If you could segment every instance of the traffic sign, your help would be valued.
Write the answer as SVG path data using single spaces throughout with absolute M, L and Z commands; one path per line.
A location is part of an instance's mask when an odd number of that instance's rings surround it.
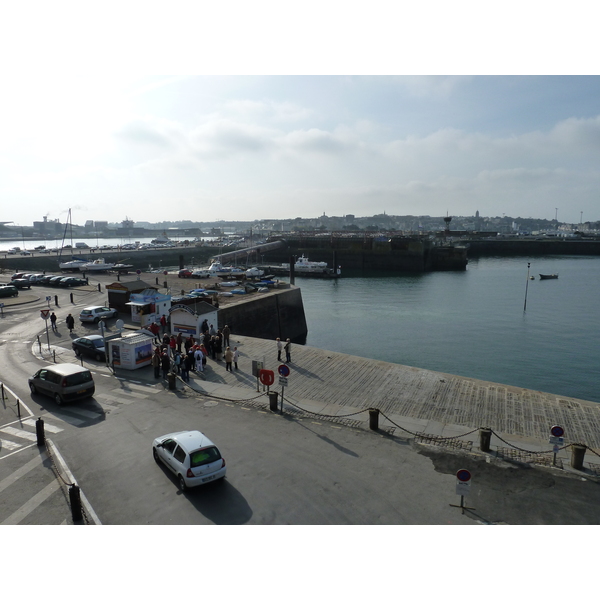
M 273 370 L 261 369 L 259 372 L 259 379 L 262 384 L 266 386 L 271 386 L 274 382 L 274 378 L 275 378 Z
M 141 274 L 141 270 L 139 269 L 137 269 L 136 272 L 137 275 L 140 275 Z
M 51 300 L 51 296 L 46 296 L 45 299 L 46 302 L 50 302 Z
M 470 486 L 471 488 L 470 482 L 465 482 L 457 481 L 456 486 L 456 494 L 462 496 L 464 496 L 469 495 L 470 491 Z
M 565 438 L 561 437 L 550 436 L 549 441 L 549 443 L 556 445 L 564 445 L 564 439 Z
M 460 469 L 456 474 L 457 478 L 460 482 L 469 482 L 471 478 L 471 474 L 468 470 L 464 469 Z
M 279 375 L 283 376 L 284 378 L 289 376 L 290 372 L 290 368 L 285 364 L 281 364 L 280 366 L 279 364 L 278 371 Z
M 289 386 L 288 385 L 288 379 L 284 376 L 280 376 L 279 379 L 279 385 L 283 387 Z
M 551 428 L 551 436 L 559 438 L 564 436 L 564 431 L 563 427 L 556 425 Z
M 41 312 L 41 318 L 46 319 L 48 319 L 50 311 L 49 309 L 41 309 L 40 314 Z

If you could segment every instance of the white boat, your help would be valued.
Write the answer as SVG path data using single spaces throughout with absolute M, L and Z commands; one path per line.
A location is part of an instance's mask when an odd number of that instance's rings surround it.
M 328 269 L 328 264 L 324 262 L 309 261 L 308 258 L 303 255 L 299 257 L 294 265 L 294 270 L 297 272 L 323 272 Z M 282 266 L 288 269 L 290 268 L 290 263 L 283 263 Z
M 91 271 L 96 272 L 110 270 L 115 268 L 115 263 L 107 263 L 102 257 L 93 261 L 87 261 L 80 265 L 79 270 L 87 272 Z
M 234 273 L 243 273 L 242 269 L 234 267 L 227 267 L 223 266 L 221 262 L 215 261 L 209 266 L 208 270 L 210 274 L 219 275 L 226 275 Z
M 81 266 L 88 263 L 87 259 L 79 259 L 72 256 L 72 260 L 61 262 L 59 264 L 60 269 L 66 271 L 79 271 Z
M 251 267 L 245 271 L 245 275 L 248 277 L 261 277 L 265 274 L 264 270 L 259 269 L 256 267 Z
M 234 287 L 238 286 L 239 283 L 236 281 L 224 281 L 219 283 L 219 285 L 222 287 Z
M 171 242 L 171 240 L 167 237 L 165 232 L 162 232 L 164 233 L 151 241 L 152 244 L 165 244 Z
M 192 277 L 205 278 L 207 278 L 211 276 L 211 272 L 207 269 L 197 269 L 192 271 Z

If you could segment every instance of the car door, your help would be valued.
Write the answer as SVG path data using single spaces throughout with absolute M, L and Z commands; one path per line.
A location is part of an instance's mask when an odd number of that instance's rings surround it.
M 163 462 L 169 469 L 175 473 L 177 473 L 175 460 L 173 457 L 173 453 L 176 449 L 177 445 L 176 441 L 172 439 L 168 439 L 163 441 L 161 445 L 157 450 L 159 456 Z
M 80 348 L 80 349 L 84 355 L 89 356 L 92 354 L 93 349 L 91 340 L 83 338 L 79 340 Z

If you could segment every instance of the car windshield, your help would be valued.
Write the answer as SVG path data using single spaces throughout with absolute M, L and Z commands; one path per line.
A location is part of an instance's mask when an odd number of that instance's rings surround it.
M 101 339 L 94 339 L 96 340 L 92 340 L 94 347 L 99 348 L 103 348 L 104 346 L 104 341 Z
M 69 386 L 76 385 L 88 382 L 92 380 L 92 374 L 88 371 L 84 371 L 70 375 L 66 379 L 66 385 Z
M 192 468 L 200 466 L 209 463 L 213 462 L 221 458 L 220 451 L 214 446 L 210 446 L 212 447 L 203 448 L 193 452 L 190 455 L 190 465 Z

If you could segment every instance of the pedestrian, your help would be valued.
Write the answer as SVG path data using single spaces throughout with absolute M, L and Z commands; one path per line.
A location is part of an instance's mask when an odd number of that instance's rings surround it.
M 224 357 L 226 365 L 226 371 L 232 371 L 233 356 L 233 352 L 231 350 L 229 346 L 228 345 L 224 354 Z
M 181 366 L 182 372 L 182 378 L 184 382 L 189 382 L 189 373 L 193 362 L 190 356 L 186 354 L 183 358 Z
M 182 334 L 183 333 L 179 332 L 176 339 L 176 344 L 177 352 L 181 353 L 182 350 L 183 338 Z
M 195 363 L 195 367 L 197 372 L 203 372 L 203 361 L 204 355 L 200 347 L 198 346 L 197 345 L 194 355 Z
M 192 346 L 187 353 L 188 358 L 189 356 L 190 364 L 190 369 L 191 371 L 195 371 L 195 363 L 194 354 L 196 349 L 195 346 Z
M 176 352 L 174 356 L 174 357 L 173 361 L 178 374 L 182 373 L 181 372 L 181 367 L 182 359 L 181 354 L 180 352 Z
M 291 343 L 290 338 L 287 338 L 286 341 L 285 347 L 284 347 L 286 355 L 286 363 L 292 362 L 291 361 Z
M 216 348 L 217 340 L 216 336 L 211 336 L 210 344 L 211 354 L 211 358 L 216 361 Z
M 223 336 L 223 343 L 224 347 L 228 347 L 229 346 L 230 336 L 230 329 L 227 323 L 224 327 L 222 332 Z
M 171 362 L 169 357 L 168 350 L 164 350 L 162 353 L 161 358 L 161 363 L 163 375 L 163 379 L 167 379 L 167 375 L 169 372 L 171 366 Z
M 202 344 L 201 343 L 200 348 L 203 354 L 202 361 L 203 368 L 207 363 L 207 357 L 208 353 L 204 345 Z
M 159 334 L 160 330 L 158 324 L 154 321 L 150 324 L 149 329 L 154 335 L 157 341 L 160 342 L 160 339 Z
M 215 336 L 213 344 L 213 346 L 217 361 L 221 361 L 222 357 L 223 349 L 222 339 L 220 337 L 216 336 Z
M 171 357 L 175 357 L 176 347 L 176 339 L 174 335 L 171 335 L 169 339 L 169 348 L 171 356 Z
M 158 347 L 157 347 L 154 352 L 151 362 L 154 369 L 154 375 L 157 380 L 160 376 L 161 357 L 160 350 Z
M 164 334 L 166 331 L 167 325 L 167 321 L 165 316 L 163 313 L 160 318 L 160 325 L 162 326 L 162 330 Z
M 51 326 L 53 331 L 56 332 L 57 332 L 57 324 L 56 326 L 57 317 L 53 311 L 50 316 Z
M 72 332 L 74 328 L 75 324 L 74 318 L 70 312 L 66 318 L 66 324 L 69 330 L 69 333 L 73 333 Z
M 209 329 L 208 320 L 206 319 L 205 318 L 201 325 L 201 330 L 202 334 L 204 334 L 208 333 Z
M 237 347 L 234 347 L 233 358 L 235 369 L 238 370 L 238 361 L 240 353 Z
M 209 331 L 209 335 L 210 333 L 211 337 L 216 335 L 216 332 L 213 325 L 214 324 L 210 324 Z
M 283 349 L 283 345 L 279 337 L 277 339 L 276 337 L 277 349 L 277 361 L 280 362 L 281 362 L 281 354 Z

